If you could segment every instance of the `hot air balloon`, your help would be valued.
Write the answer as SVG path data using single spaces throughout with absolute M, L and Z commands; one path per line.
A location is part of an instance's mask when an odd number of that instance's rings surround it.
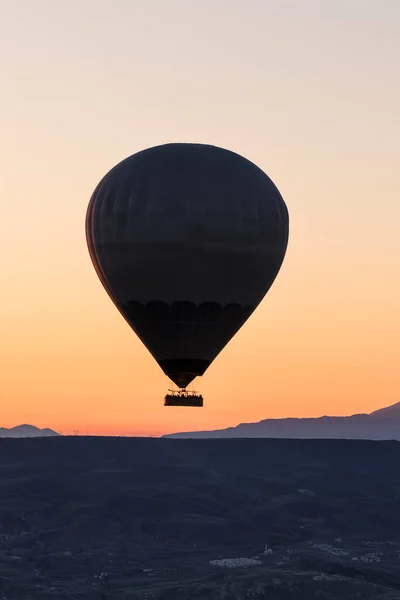
M 112 168 L 98 184 L 89 202 L 86 219 L 86 236 L 90 255 L 97 274 L 115 305 L 166 374 L 180 388 L 165 395 L 165 405 L 203 406 L 202 395 L 185 390 L 195 377 L 202 376 L 216 357 L 249 317 L 270 288 L 280 269 L 287 248 L 289 221 L 287 208 L 276 186 L 264 172 L 250 161 L 231 151 L 210 145 L 177 143 L 153 147 L 133 154 Z

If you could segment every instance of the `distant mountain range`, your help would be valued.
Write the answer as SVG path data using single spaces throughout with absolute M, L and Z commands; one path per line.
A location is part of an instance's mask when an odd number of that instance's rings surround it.
M 254 423 L 242 423 L 234 427 L 218 430 L 194 432 L 184 432 L 164 435 L 163 437 L 172 438 L 309 438 L 320 439 L 324 438 L 337 439 L 400 440 L 400 402 L 373 412 L 369 414 L 356 414 L 351 416 L 337 417 L 324 416 L 317 418 L 297 418 L 267 419 Z
M 0 428 L 0 438 L 9 438 L 32 437 L 40 437 L 59 436 L 60 434 L 48 428 L 41 429 L 31 425 L 25 424 L 8 429 L 6 428 Z

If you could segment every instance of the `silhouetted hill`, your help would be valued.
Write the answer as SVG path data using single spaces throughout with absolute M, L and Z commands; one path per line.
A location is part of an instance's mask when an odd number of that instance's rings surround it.
M 396 419 L 400 421 L 400 402 L 398 402 L 394 404 L 384 408 L 376 410 L 369 415 L 375 418 L 385 418 Z
M 41 429 L 31 425 L 27 424 L 23 424 L 12 428 L 0 428 L 0 437 L 2 438 L 6 437 L 9 438 L 32 437 L 39 437 L 60 436 L 60 434 L 48 428 Z
M 234 427 L 218 430 L 194 432 L 184 432 L 166 435 L 163 437 L 188 438 L 259 438 L 340 439 L 400 440 L 400 402 L 375 411 L 369 414 L 356 414 L 351 416 L 337 417 L 324 416 L 317 418 L 299 418 L 267 419 L 254 423 L 242 423 Z

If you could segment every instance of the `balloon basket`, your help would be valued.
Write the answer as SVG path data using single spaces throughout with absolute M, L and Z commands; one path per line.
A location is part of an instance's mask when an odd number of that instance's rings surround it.
M 203 396 L 197 392 L 191 391 L 187 391 L 186 389 L 182 389 L 177 391 L 173 390 L 169 390 L 164 399 L 164 406 L 170 406 L 193 407 L 203 407 Z

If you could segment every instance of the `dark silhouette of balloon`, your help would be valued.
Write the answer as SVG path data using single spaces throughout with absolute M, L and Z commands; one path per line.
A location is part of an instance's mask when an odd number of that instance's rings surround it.
M 86 235 L 91 258 L 100 280 L 116 306 L 167 375 L 177 386 L 184 388 L 197 376 L 202 376 L 210 364 L 248 318 L 268 291 L 281 267 L 288 243 L 288 211 L 279 191 L 267 175 L 251 162 L 237 154 L 217 147 L 199 144 L 167 144 L 138 152 L 119 163 L 100 181 L 91 198 L 86 216 Z

